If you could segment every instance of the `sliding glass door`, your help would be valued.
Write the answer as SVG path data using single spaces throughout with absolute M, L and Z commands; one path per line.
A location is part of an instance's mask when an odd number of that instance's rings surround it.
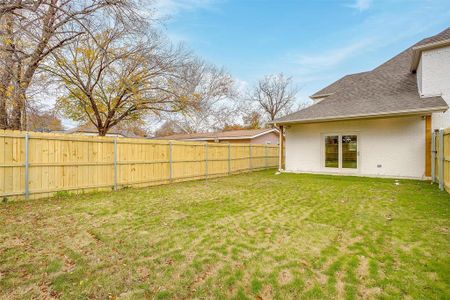
M 353 134 L 347 135 L 335 134 L 337 135 L 324 135 L 324 164 L 325 168 L 344 169 L 345 171 L 358 170 L 358 136 Z
M 357 169 L 358 167 L 358 151 L 357 136 L 355 135 L 343 135 L 342 137 L 341 135 L 342 153 L 342 168 L 351 169 Z
M 330 168 L 339 168 L 339 136 L 325 136 L 325 167 Z

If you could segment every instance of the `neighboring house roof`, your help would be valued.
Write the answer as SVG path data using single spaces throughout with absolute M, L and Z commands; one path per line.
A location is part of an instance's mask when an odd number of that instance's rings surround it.
M 264 128 L 266 129 L 237 130 L 219 132 L 205 133 L 182 134 L 178 134 L 167 136 L 161 137 L 157 137 L 154 139 L 175 140 L 215 140 L 244 139 L 252 139 L 268 133 L 274 132 L 278 134 L 279 130 L 272 128 L 268 128 L 270 129 Z
M 441 96 L 425 98 L 421 98 L 418 92 L 416 74 L 409 71 L 413 54 L 414 45 L 371 71 L 346 76 L 342 78 L 311 96 L 312 99 L 323 98 L 323 100 L 294 113 L 278 119 L 271 123 L 313 122 L 344 119 L 398 115 L 447 110 L 448 106 Z M 437 35 L 441 37 L 450 34 L 450 27 L 443 32 Z M 417 44 L 427 40 L 431 41 L 434 37 L 423 40 Z
M 67 130 L 61 131 L 59 132 L 61 133 L 72 134 L 79 133 L 83 133 L 98 134 L 98 131 L 96 127 L 92 124 L 83 124 L 85 125 L 80 125 L 76 127 Z M 116 129 L 117 128 L 112 128 L 108 131 L 107 135 L 119 135 L 123 137 L 137 137 L 135 134 Z

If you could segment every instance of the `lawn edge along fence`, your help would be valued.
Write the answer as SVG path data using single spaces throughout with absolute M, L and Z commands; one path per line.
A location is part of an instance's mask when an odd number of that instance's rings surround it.
M 431 160 L 432 164 L 431 167 L 432 183 L 438 183 L 441 190 L 445 190 L 450 193 L 450 128 L 445 129 L 435 130 L 432 135 L 432 143 Z
M 181 181 L 204 179 L 263 169 L 276 167 L 278 163 L 278 146 L 274 145 L 189 142 L 136 138 L 124 138 L 29 132 L 6 130 L 0 130 L 0 198 L 41 198 L 53 196 L 55 193 L 69 191 L 74 193 L 104 190 L 116 190 L 127 187 L 141 187 Z

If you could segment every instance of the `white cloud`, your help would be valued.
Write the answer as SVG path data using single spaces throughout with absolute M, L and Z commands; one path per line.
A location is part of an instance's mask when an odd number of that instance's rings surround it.
M 356 0 L 355 2 L 347 6 L 360 11 L 364 11 L 368 9 L 372 6 L 372 0 Z
M 298 56 L 294 61 L 301 66 L 314 69 L 321 68 L 331 67 L 337 65 L 341 63 L 374 44 L 374 39 L 362 39 L 347 45 L 338 48 L 330 49 L 326 51 L 321 53 L 307 54 L 302 54 Z
M 184 11 L 193 11 L 199 9 L 209 9 L 218 1 L 214 0 L 155 0 L 153 3 L 153 9 L 157 17 L 173 17 L 180 13 Z

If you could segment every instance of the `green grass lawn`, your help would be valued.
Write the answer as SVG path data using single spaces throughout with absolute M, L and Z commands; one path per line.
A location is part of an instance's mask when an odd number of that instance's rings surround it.
M 132 189 L 116 192 L 79 195 L 51 199 L 14 202 L 0 204 L 0 298 L 62 298 L 66 299 L 205 298 L 267 299 L 306 298 L 369 298 L 450 299 L 450 196 L 428 182 L 400 180 L 400 186 L 390 179 L 284 174 L 276 176 L 272 170 L 203 181 L 189 182 L 144 189 Z

